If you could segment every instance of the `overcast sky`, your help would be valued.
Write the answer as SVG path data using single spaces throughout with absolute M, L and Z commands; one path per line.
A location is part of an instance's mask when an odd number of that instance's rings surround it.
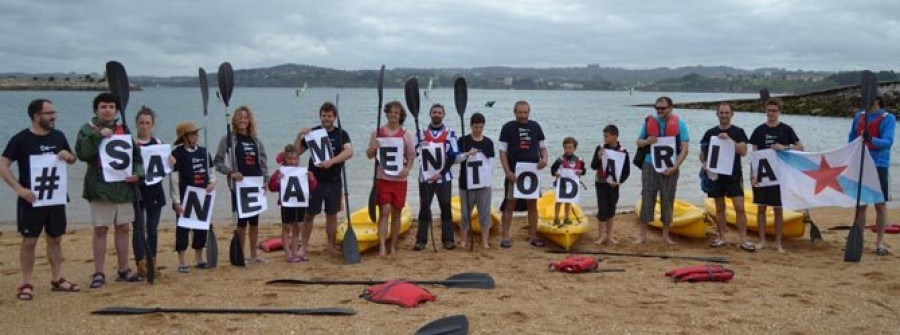
M 105 61 L 116 58 L 125 64 L 131 75 L 193 75 L 199 65 L 214 69 L 221 61 L 229 61 L 238 69 L 297 63 L 344 69 L 374 69 L 383 63 L 389 67 L 468 67 L 497 65 L 541 67 L 599 65 L 630 68 L 649 68 L 663 66 L 724 65 L 742 68 L 775 67 L 810 70 L 900 70 L 900 0 L 815 1 L 769 0 L 651 1 L 483 0 L 421 1 L 390 0 L 328 1 L 264 0 L 172 1 L 84 0 L 0 0 L 0 72 L 102 72 Z

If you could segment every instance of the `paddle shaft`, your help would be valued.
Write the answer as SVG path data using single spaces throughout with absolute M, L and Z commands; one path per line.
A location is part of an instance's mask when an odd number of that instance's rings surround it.
M 861 91 L 861 107 L 860 119 L 856 122 L 862 122 L 862 133 L 857 135 L 863 137 L 864 141 L 861 145 L 860 154 L 860 161 L 857 186 L 856 199 L 856 209 L 854 217 L 854 223 L 849 233 L 845 247 L 844 262 L 858 262 L 861 258 L 864 240 L 863 239 L 863 227 L 864 223 L 859 220 L 860 214 L 861 193 L 866 151 L 866 146 L 865 139 L 868 135 L 867 128 L 867 113 L 873 102 L 874 98 L 871 93 L 870 88 L 873 79 L 868 71 L 862 72 Z M 876 81 L 873 85 L 878 85 Z
M 373 170 L 372 187 L 370 193 L 368 208 L 369 209 L 368 213 L 369 217 L 372 222 L 378 222 L 378 218 L 375 213 L 377 205 L 377 177 L 378 159 L 377 157 L 378 153 L 376 149 L 375 157 L 375 161 L 373 165 Z M 381 117 L 383 102 L 383 78 L 385 67 L 383 64 L 380 68 L 377 81 L 377 90 L 378 100 L 377 115 L 375 133 L 376 144 L 379 130 L 380 132 L 381 122 Z M 348 220 L 348 226 L 350 223 Z
M 345 232 L 344 238 L 342 243 L 346 244 L 350 243 L 355 244 L 357 243 L 350 216 L 349 207 L 350 209 L 346 169 L 342 161 L 341 166 L 341 174 L 342 178 L 344 202 L 347 228 Z M 355 264 L 360 262 L 360 255 L 358 245 L 350 245 L 346 246 L 342 245 L 342 248 L 345 264 Z M 338 130 L 338 140 L 339 146 L 341 149 L 343 145 L 342 138 L 343 132 L 340 115 L 339 114 L 339 94 L 337 94 L 335 99 L 336 119 Z

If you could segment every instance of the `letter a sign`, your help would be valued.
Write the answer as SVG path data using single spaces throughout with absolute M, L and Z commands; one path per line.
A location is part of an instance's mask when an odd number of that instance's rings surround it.
M 102 140 L 99 147 L 100 161 L 105 182 L 116 182 L 123 181 L 129 176 L 133 175 L 133 166 L 132 162 L 133 148 L 133 143 L 130 135 L 112 135 Z
M 766 149 L 751 152 L 751 173 L 756 179 L 759 187 L 779 185 L 778 173 L 779 163 L 775 151 L 771 149 Z
M 284 177 L 280 182 L 280 191 L 279 195 L 281 201 L 282 207 L 293 208 L 304 208 L 308 207 L 309 201 L 309 179 L 307 175 L 307 168 L 303 167 L 297 167 L 283 166 L 278 169 Z
M 153 185 L 160 182 L 172 171 L 172 167 L 169 163 L 168 158 L 171 152 L 171 145 L 167 144 L 161 144 L 157 145 L 142 146 L 140 149 L 145 172 L 145 185 Z
M 525 163 L 521 162 L 516 164 L 516 180 L 514 192 L 514 198 L 519 199 L 538 199 L 540 191 L 540 180 L 537 173 L 537 163 Z

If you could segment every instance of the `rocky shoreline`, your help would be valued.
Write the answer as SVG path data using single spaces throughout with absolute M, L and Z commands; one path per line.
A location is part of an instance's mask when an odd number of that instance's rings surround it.
M 109 89 L 106 80 L 95 80 L 88 78 L 86 79 L 82 77 L 74 78 L 65 77 L 61 78 L 49 77 L 35 77 L 28 80 L 19 78 L 6 78 L 0 79 L 0 91 L 105 91 Z M 132 91 L 140 91 L 142 87 L 132 84 L 130 87 Z
M 774 95 L 784 102 L 783 114 L 789 114 L 837 117 L 850 117 L 857 111 L 860 103 L 860 92 L 859 85 L 855 85 L 798 95 Z M 721 102 L 730 102 L 737 111 L 762 112 L 762 105 L 758 99 L 740 99 L 738 100 L 727 100 L 696 102 L 675 103 L 675 107 L 681 109 L 716 109 Z M 894 111 L 900 110 L 900 81 L 880 82 L 879 87 L 884 96 L 887 109 Z M 641 104 L 635 106 L 652 106 L 652 104 Z

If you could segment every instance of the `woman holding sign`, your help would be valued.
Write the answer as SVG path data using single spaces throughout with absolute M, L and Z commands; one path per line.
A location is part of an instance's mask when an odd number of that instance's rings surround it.
M 145 257 L 155 258 L 157 253 L 158 229 L 162 208 L 166 204 L 164 191 L 161 180 L 165 175 L 165 170 L 162 166 L 158 166 L 152 158 L 149 162 L 144 160 L 145 165 L 150 164 L 149 168 L 145 168 L 145 180 L 139 184 L 141 196 L 140 206 L 135 208 L 136 211 L 142 211 L 145 216 L 145 220 L 147 236 L 146 235 L 149 250 L 144 250 L 143 243 L 140 239 L 139 234 L 132 234 L 132 246 L 138 274 L 143 277 L 147 276 L 147 262 Z M 157 146 L 164 149 L 169 146 L 163 146 L 163 141 L 153 136 L 153 131 L 155 124 L 155 111 L 143 105 L 136 115 L 135 122 L 137 126 L 137 143 L 141 149 L 143 159 L 150 146 Z M 166 158 L 169 162 L 169 166 L 174 165 L 174 159 L 169 153 L 171 149 L 166 149 Z M 162 178 L 157 174 L 162 173 Z
M 396 252 L 396 247 L 399 237 L 401 218 L 401 212 L 406 203 L 407 187 L 407 176 L 414 164 L 415 154 L 414 140 L 413 135 L 401 127 L 407 115 L 400 102 L 392 101 L 385 105 L 384 110 L 387 120 L 387 125 L 383 126 L 371 135 L 368 148 L 366 154 L 369 159 L 377 158 L 376 187 L 376 203 L 380 209 L 380 214 L 378 219 L 379 255 L 384 256 Z M 387 212 L 391 217 L 391 237 L 390 248 L 386 247 L 387 231 Z
M 755 128 L 750 137 L 749 143 L 753 146 L 754 153 L 764 149 L 785 150 L 803 150 L 802 144 L 791 126 L 779 121 L 780 112 L 782 107 L 782 101 L 775 99 L 769 99 L 765 104 L 766 122 Z M 781 200 L 780 185 L 762 186 L 759 182 L 772 181 L 760 175 L 759 171 L 751 170 L 751 180 L 754 203 L 758 206 L 757 219 L 760 240 L 757 246 L 758 250 L 765 246 L 766 236 L 765 230 L 767 206 L 773 207 L 774 214 L 775 244 L 778 252 L 785 252 L 782 246 L 783 224 L 783 212 Z
M 144 279 L 128 267 L 129 226 L 134 220 L 134 210 L 133 203 L 140 194 L 136 184 L 144 174 L 139 148 L 135 145 L 126 128 L 116 122 L 118 98 L 110 93 L 101 93 L 93 99 L 94 117 L 81 128 L 77 136 L 75 149 L 78 159 L 87 163 L 87 167 L 84 178 L 83 197 L 89 202 L 94 230 L 93 239 L 93 252 L 95 271 L 92 277 L 91 288 L 99 288 L 105 285 L 106 281 L 104 270 L 108 225 L 114 225 L 114 240 L 118 264 L 118 281 L 138 282 Z
M 215 180 L 211 178 L 208 168 L 211 159 L 207 149 L 198 145 L 200 127 L 195 126 L 192 122 L 187 121 L 177 124 L 176 133 L 175 147 L 172 152 L 175 162 L 173 168 L 175 172 L 169 181 L 177 185 L 178 193 L 170 183 L 172 207 L 179 219 L 185 216 L 185 211 L 190 209 L 190 217 L 204 217 L 206 222 L 211 214 L 212 204 L 206 202 L 207 197 L 201 202 L 199 197 L 193 198 L 185 197 L 189 187 L 205 189 L 207 194 L 213 193 L 215 186 Z M 204 250 L 207 240 L 207 230 L 186 228 L 180 224 L 176 228 L 176 238 L 175 249 L 178 254 L 179 261 L 178 272 L 183 273 L 189 273 L 189 268 L 186 264 L 184 254 L 187 248 L 189 235 L 193 235 L 191 246 L 195 251 L 195 264 L 198 269 L 208 269 L 208 264 L 204 259 Z M 194 213 L 201 212 L 203 208 L 207 209 L 205 213 Z
M 264 146 L 257 136 L 257 125 L 250 107 L 242 106 L 236 109 L 231 120 L 233 152 L 227 153 L 233 157 L 232 162 L 225 162 L 228 140 L 224 135 L 219 144 L 214 160 L 216 170 L 235 182 L 240 182 L 246 177 L 262 177 L 263 181 L 260 186 L 265 185 L 267 174 L 267 158 Z M 264 258 L 258 256 L 256 246 L 258 242 L 258 226 L 259 218 L 258 214 L 243 219 L 239 218 L 237 222 L 237 234 L 243 249 L 247 228 L 249 224 L 250 250 L 251 259 L 255 262 L 260 263 L 266 262 Z M 242 200 L 237 198 L 237 192 L 233 191 L 231 195 L 233 204 L 232 211 L 238 212 L 238 202 Z

